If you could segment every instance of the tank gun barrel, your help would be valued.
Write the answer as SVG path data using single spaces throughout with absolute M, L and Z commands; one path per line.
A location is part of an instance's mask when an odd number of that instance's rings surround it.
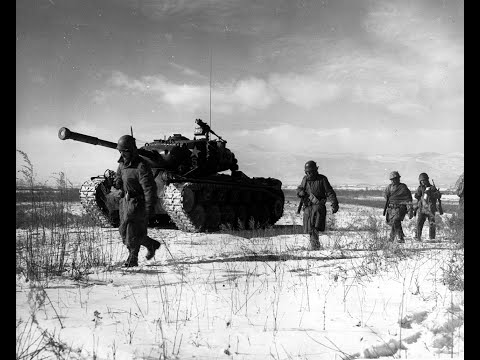
M 58 137 L 62 140 L 71 139 L 77 141 L 87 143 L 94 145 L 98 145 L 109 148 L 116 149 L 117 143 L 104 140 L 94 137 L 74 132 L 65 127 L 59 128 Z

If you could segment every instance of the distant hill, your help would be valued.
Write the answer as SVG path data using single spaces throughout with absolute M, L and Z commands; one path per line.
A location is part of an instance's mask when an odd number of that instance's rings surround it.
M 395 169 L 400 173 L 402 182 L 406 183 L 409 187 L 416 187 L 418 183 L 418 175 L 422 172 L 426 172 L 435 182 L 438 188 L 445 189 L 453 187 L 460 174 L 464 171 L 464 153 L 453 153 L 443 154 L 432 152 L 396 155 L 392 154 L 379 154 L 375 155 L 347 153 L 337 154 L 327 153 L 309 154 L 279 154 L 271 152 L 262 152 L 246 146 L 241 152 L 236 151 L 235 155 L 239 161 L 240 170 L 244 172 L 249 176 L 266 177 L 274 177 L 280 179 L 284 186 L 291 186 L 298 185 L 303 175 L 303 167 L 305 162 L 312 159 L 316 161 L 319 167 L 319 172 L 327 176 L 333 185 L 348 187 L 348 186 L 376 188 L 382 187 L 389 183 L 388 174 Z

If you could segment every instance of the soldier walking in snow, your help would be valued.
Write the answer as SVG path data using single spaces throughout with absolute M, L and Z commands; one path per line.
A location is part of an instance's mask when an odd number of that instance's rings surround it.
M 138 155 L 138 151 L 133 137 L 129 135 L 124 135 L 118 141 L 117 148 L 121 154 L 115 180 L 115 188 L 122 190 L 122 197 L 119 204 L 120 222 L 119 230 L 123 242 L 128 249 L 129 255 L 124 265 L 126 267 L 138 266 L 138 253 L 141 245 L 145 246 L 148 251 L 146 256 L 147 260 L 153 258 L 155 252 L 160 246 L 159 242 L 150 238 L 147 234 L 147 227 L 149 219 L 155 212 L 154 208 L 157 200 L 157 189 L 150 166 Z
M 462 172 L 462 173 L 457 181 L 455 185 L 455 189 L 456 193 L 459 198 L 459 212 L 462 216 L 464 212 L 464 172 Z
M 396 236 L 398 236 L 398 243 L 404 243 L 404 235 L 401 223 L 404 219 L 408 211 L 409 219 L 413 218 L 412 194 L 406 184 L 400 182 L 400 174 L 396 171 L 391 171 L 389 178 L 391 182 L 386 188 L 384 192 L 384 196 L 386 200 L 384 215 L 386 214 L 386 221 L 391 226 L 391 230 L 389 240 L 393 242 Z
M 441 197 L 441 193 L 434 185 L 430 184 L 428 175 L 422 172 L 419 176 L 419 180 L 420 184 L 417 189 L 414 196 L 417 200 L 417 217 L 416 240 L 421 241 L 422 230 L 425 222 L 428 218 L 429 226 L 429 239 L 431 240 L 435 239 L 436 233 L 435 214 L 437 211 L 437 200 L 439 203 L 438 211 L 442 214 L 440 199 Z
M 317 250 L 321 249 L 321 245 L 319 241 L 319 232 L 325 231 L 326 219 L 326 208 L 325 204 L 327 199 L 330 201 L 333 213 L 337 212 L 339 208 L 338 201 L 335 193 L 326 176 L 318 173 L 318 167 L 314 161 L 308 161 L 305 165 L 305 175 L 302 180 L 300 185 L 297 189 L 297 194 L 302 200 L 304 212 L 303 217 L 303 228 L 304 232 L 310 234 L 310 246 L 311 250 Z

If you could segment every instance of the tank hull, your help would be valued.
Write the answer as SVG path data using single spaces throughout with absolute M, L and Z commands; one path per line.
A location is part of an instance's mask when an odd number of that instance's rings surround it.
M 155 209 L 156 216 L 152 220 L 149 226 L 168 226 L 168 222 L 172 223 L 180 230 L 187 232 L 213 232 L 225 229 L 241 229 L 264 228 L 272 225 L 283 216 L 284 202 L 284 196 L 279 180 L 271 178 L 250 178 L 238 171 L 231 175 L 217 174 L 202 178 L 179 178 L 172 174 L 158 173 L 155 179 L 157 183 L 159 201 Z M 98 225 L 105 227 L 117 227 L 119 222 L 118 209 L 120 193 L 110 186 L 111 182 L 104 176 L 98 176 L 90 179 L 81 186 L 80 193 L 81 202 L 86 211 L 95 220 Z

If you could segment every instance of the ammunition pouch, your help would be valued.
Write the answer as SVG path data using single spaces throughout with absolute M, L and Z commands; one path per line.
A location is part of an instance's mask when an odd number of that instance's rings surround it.
M 393 203 L 389 202 L 388 204 L 388 208 L 395 208 L 408 207 L 413 205 L 410 203 L 405 202 Z
M 317 199 L 315 196 L 311 195 L 309 197 L 305 197 L 304 200 L 304 207 L 307 207 L 315 205 L 325 205 L 326 203 L 326 198 Z M 311 197 L 312 198 L 313 196 L 314 200 L 312 201 Z

